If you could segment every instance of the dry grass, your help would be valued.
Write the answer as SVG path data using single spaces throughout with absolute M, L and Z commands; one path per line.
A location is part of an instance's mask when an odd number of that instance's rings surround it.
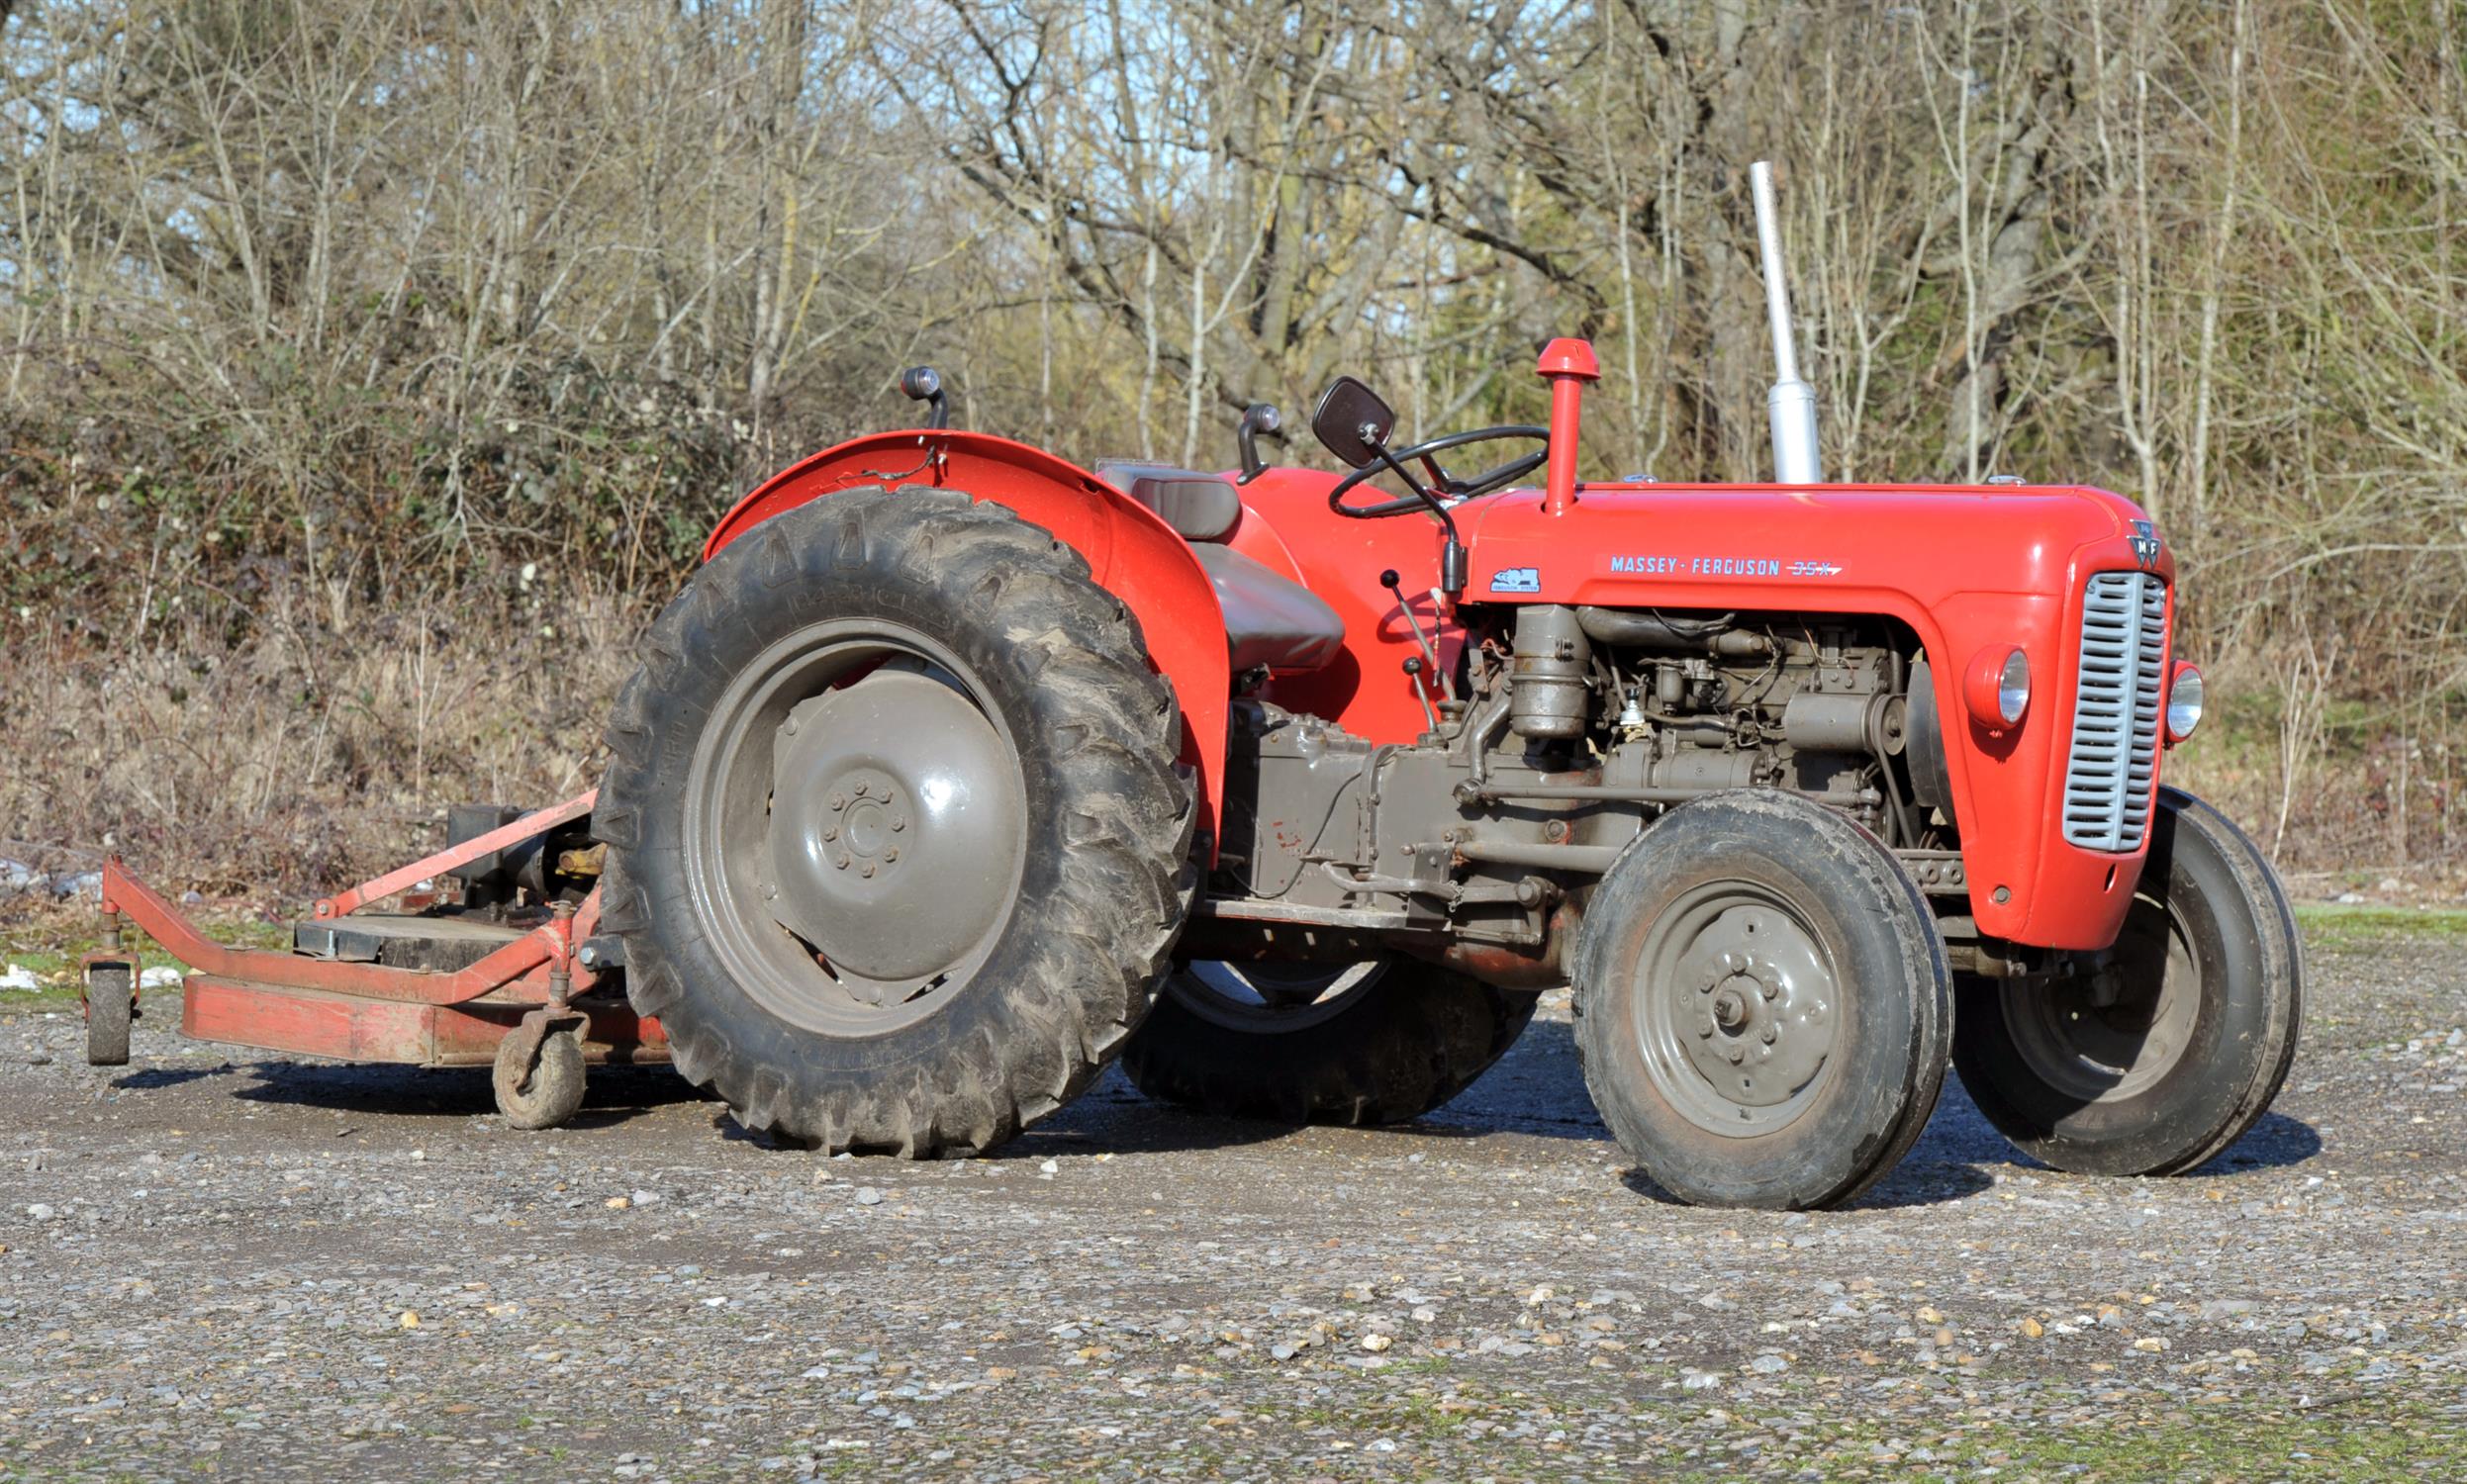
M 83 869 L 118 851 L 166 887 L 220 897 L 311 893 L 442 843 L 443 805 L 460 799 L 536 805 L 571 795 L 599 779 L 603 716 L 625 673 L 641 608 L 587 590 L 538 611 L 493 623 L 447 617 L 438 603 L 370 618 L 340 632 L 296 596 L 270 604 L 254 642 L 239 648 L 173 627 L 129 654 L 112 653 L 56 627 L 12 638 L 0 684 L 0 712 L 21 719 L 11 730 L 11 765 L 0 776 L 0 850 L 52 870 Z

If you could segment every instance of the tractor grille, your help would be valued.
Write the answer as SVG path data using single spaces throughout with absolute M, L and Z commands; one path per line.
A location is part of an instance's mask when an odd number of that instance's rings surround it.
M 2097 851 L 2130 852 L 2141 846 L 2150 803 L 2160 721 L 2167 589 L 2157 576 L 2145 572 L 2109 572 L 2092 576 L 2085 592 L 2078 683 L 2065 784 L 2063 833 L 2069 843 Z

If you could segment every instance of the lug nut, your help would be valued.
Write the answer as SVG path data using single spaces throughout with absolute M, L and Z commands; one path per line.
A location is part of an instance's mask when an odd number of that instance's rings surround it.
M 838 830 L 836 826 L 825 826 L 821 832 L 821 838 L 825 841 L 835 841 L 838 837 Z
M 1727 1050 L 1726 1055 L 1729 1061 L 1734 1065 L 1741 1064 L 1745 1059 L 1746 1052 L 1744 1046 L 1734 1045 Z
M 793 716 L 783 724 L 782 730 L 786 736 L 794 736 L 798 734 L 800 724 Z
M 1776 1041 L 1776 1029 L 1769 1025 L 1761 1029 L 1760 1040 L 1768 1047 Z
M 876 873 L 876 868 L 872 863 L 868 863 L 862 869 L 861 873 L 864 878 L 869 879 L 873 878 Z
M 850 864 L 850 858 L 843 856 L 834 859 L 833 864 L 835 869 L 846 870 Z
M 844 810 L 848 801 L 846 795 L 840 791 L 834 790 L 829 796 L 827 801 L 830 808 L 834 810 Z
M 869 795 L 870 787 L 868 783 L 861 781 L 854 786 L 854 794 L 861 799 Z
M 1775 1000 L 1779 993 L 1779 985 L 1769 982 L 1761 982 L 1760 989 L 1763 998 L 1767 1001 Z
M 897 848 L 891 848 L 885 852 L 884 859 L 886 864 L 899 860 L 899 852 Z
M 902 832 L 906 828 L 907 820 L 905 814 L 898 814 L 893 817 L 890 827 L 894 832 Z

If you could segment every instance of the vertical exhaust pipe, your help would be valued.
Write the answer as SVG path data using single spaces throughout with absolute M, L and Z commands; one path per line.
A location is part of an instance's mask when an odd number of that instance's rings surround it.
M 1775 482 L 1786 484 L 1822 483 L 1815 393 L 1799 376 L 1782 263 L 1781 243 L 1769 162 L 1754 162 L 1751 175 L 1777 378 L 1767 394 Z

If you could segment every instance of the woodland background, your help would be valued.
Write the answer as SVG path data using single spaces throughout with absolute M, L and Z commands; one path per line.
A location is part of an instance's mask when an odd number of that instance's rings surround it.
M 919 360 L 943 370 L 960 421 L 1058 447 L 1229 465 L 1238 408 L 1271 399 L 1294 414 L 1340 369 L 1383 387 L 1415 430 L 1541 417 L 1532 348 L 1557 333 L 1591 335 L 1607 375 L 1587 409 L 1587 476 L 1761 477 L 1768 362 L 1746 167 L 1779 160 L 1793 287 L 1832 478 L 2078 479 L 2138 497 L 2177 547 L 2215 716 L 2180 775 L 2224 798 L 2288 865 L 2437 877 L 2467 854 L 2457 751 L 2467 740 L 2467 17 L 2445 0 L 1927 0 L 1910 3 L 1287 3 L 1278 0 L 431 3 L 427 0 L 0 0 L 0 851 L 73 865 L 117 845 L 208 893 L 306 883 L 418 844 L 449 796 L 543 802 L 596 777 L 599 719 L 643 618 L 676 588 L 714 515 L 763 473 L 850 432 L 913 419 L 891 378 Z

